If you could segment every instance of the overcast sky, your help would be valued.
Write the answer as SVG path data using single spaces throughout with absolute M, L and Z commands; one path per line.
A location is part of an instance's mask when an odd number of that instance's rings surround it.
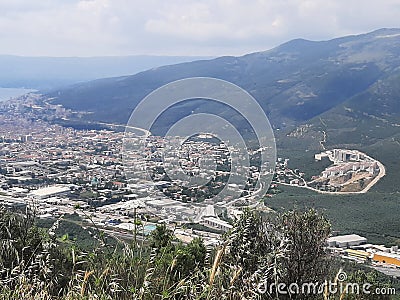
M 299 37 L 314 40 L 325 40 L 344 35 L 368 32 L 383 27 L 399 27 L 400 9 L 400 0 L 394 0 L 217 0 L 142 0 L 0 0 L 0 54 L 39 56 L 90 56 L 113 55 L 153 54 L 162 55 L 238 55 L 268 49 L 291 39 Z

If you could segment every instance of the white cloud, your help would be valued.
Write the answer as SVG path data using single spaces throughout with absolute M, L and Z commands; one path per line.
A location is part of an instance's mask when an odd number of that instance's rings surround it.
M 293 38 L 326 39 L 348 34 L 365 32 L 383 27 L 397 27 L 400 8 L 397 0 L 368 1 L 356 0 L 230 0 L 149 0 L 145 1 L 133 0 L 43 0 L 39 1 L 25 0 L 0 0 L 0 37 L 2 53 L 28 55 L 77 56 L 139 54 L 215 55 L 238 54 L 267 49 Z

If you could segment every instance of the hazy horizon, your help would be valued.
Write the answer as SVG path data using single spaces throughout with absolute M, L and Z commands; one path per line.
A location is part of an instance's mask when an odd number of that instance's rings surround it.
M 236 56 L 270 49 L 284 42 L 297 38 L 313 40 L 326 40 L 347 35 L 354 35 L 371 31 L 381 28 L 391 28 L 398 27 L 398 16 L 400 12 L 400 4 L 393 0 L 375 1 L 371 0 L 362 2 L 355 0 L 343 2 L 328 0 L 270 1 L 208 0 L 199 2 L 192 0 L 183 2 L 178 0 L 164 2 L 152 0 L 146 2 L 119 0 L 77 0 L 69 1 L 61 0 L 36 3 L 26 0 L 6 0 L 0 2 L 0 37 L 2 41 L 2 54 L 25 56 L 70 57 L 84 57 L 142 55 L 183 56 L 214 56 L 231 55 Z

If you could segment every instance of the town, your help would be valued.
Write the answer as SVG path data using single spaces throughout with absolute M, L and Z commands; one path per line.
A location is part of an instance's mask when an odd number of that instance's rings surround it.
M 200 137 L 195 141 L 188 141 L 179 153 L 173 153 L 190 175 L 196 174 L 209 183 L 199 188 L 195 186 L 191 188 L 180 187 L 181 182 L 170 182 L 164 169 L 160 167 L 160 150 L 166 142 L 160 137 L 149 136 L 145 138 L 146 153 L 125 151 L 131 159 L 139 156 L 140 160 L 130 160 L 134 165 L 134 170 L 129 168 L 124 172 L 122 151 L 124 132 L 107 129 L 97 130 L 77 130 L 45 122 L 37 119 L 38 112 L 53 110 L 55 107 L 44 107 L 29 101 L 24 106 L 20 105 L 6 115 L 0 115 L 0 137 L 2 142 L 0 165 L 0 193 L 3 204 L 13 207 L 17 206 L 34 205 L 39 218 L 57 218 L 61 216 L 77 213 L 84 217 L 89 215 L 97 225 L 114 229 L 131 231 L 134 218 L 142 218 L 146 231 L 155 228 L 156 223 L 166 223 L 185 224 L 185 230 L 181 229 L 180 239 L 187 241 L 197 236 L 203 237 L 210 243 L 217 243 L 219 234 L 232 228 L 231 222 L 241 214 L 240 202 L 246 201 L 246 196 L 238 199 L 226 197 L 218 203 L 208 200 L 220 192 L 229 174 L 229 150 L 222 144 L 213 144 Z M 218 163 L 214 174 L 214 169 L 200 173 L 199 157 L 208 151 Z M 245 196 L 247 192 L 233 182 L 227 190 Z M 259 174 L 257 167 L 249 167 L 250 178 L 256 178 Z M 143 141 L 143 137 L 133 135 L 130 141 L 137 145 Z M 140 177 L 140 171 L 145 173 L 148 169 L 152 170 L 151 178 Z M 169 160 L 167 158 L 163 167 L 168 167 Z M 132 170 L 135 176 L 128 175 Z M 253 183 L 250 179 L 249 186 Z
M 173 227 L 176 237 L 187 243 L 196 237 L 201 237 L 207 245 L 219 244 L 220 234 L 230 230 L 234 221 L 242 214 L 242 208 L 251 206 L 270 212 L 262 202 L 252 203 L 248 201 L 260 168 L 253 165 L 243 170 L 250 175 L 245 185 L 229 184 L 228 190 L 237 192 L 240 198 L 228 197 L 214 202 L 209 200 L 221 192 L 229 174 L 231 161 L 230 152 L 234 150 L 206 135 L 188 140 L 179 151 L 169 151 L 169 157 L 177 157 L 178 165 L 190 176 L 196 175 L 205 180 L 188 187 L 181 187 L 184 181 L 172 181 L 168 178 L 176 172 L 176 162 L 164 157 L 164 165 L 161 164 L 162 156 L 161 150 L 165 145 L 165 139 L 154 136 L 129 135 L 130 143 L 136 144 L 146 143 L 144 153 L 130 148 L 122 155 L 124 132 L 107 129 L 91 129 L 79 130 L 54 124 L 37 119 L 33 107 L 37 104 L 31 103 L 22 108 L 26 112 L 21 114 L 21 108 L 15 110 L 15 114 L 0 115 L 0 197 L 3 205 L 14 208 L 30 206 L 35 208 L 38 217 L 42 219 L 55 219 L 76 213 L 84 219 L 89 217 L 94 224 L 109 234 L 129 238 L 140 220 L 142 235 L 146 235 L 162 222 Z M 335 149 L 314 155 L 316 160 L 327 158 L 333 162 L 333 166 L 328 167 L 318 176 L 314 176 L 311 182 L 306 182 L 301 171 L 288 168 L 288 159 L 278 158 L 274 180 L 271 189 L 276 188 L 278 184 L 286 184 L 313 189 L 319 192 L 354 192 L 349 186 L 364 182 L 363 189 L 355 189 L 358 193 L 378 180 L 384 171 L 383 165 L 360 151 Z M 382 245 L 367 244 L 365 238 L 356 235 L 332 236 L 327 242 L 327 247 L 334 255 L 368 264 L 389 275 L 399 276 L 400 253 L 397 247 L 387 248 Z M 216 162 L 214 168 L 201 168 L 200 159 L 205 152 Z M 124 160 L 128 160 L 131 168 L 124 170 Z

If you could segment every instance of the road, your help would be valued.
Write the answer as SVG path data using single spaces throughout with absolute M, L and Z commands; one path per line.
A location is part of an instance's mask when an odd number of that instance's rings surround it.
M 145 129 L 137 127 L 130 126 L 126 125 L 116 124 L 111 123 L 97 122 L 98 124 L 103 125 L 109 126 L 112 127 L 120 127 L 127 128 L 143 132 L 146 138 L 147 137 L 151 135 L 151 132 Z
M 383 177 L 386 175 L 386 169 L 384 165 L 380 162 L 376 160 L 377 163 L 379 167 L 380 172 L 360 193 L 365 193 Z
M 311 187 L 307 185 L 308 184 L 304 181 L 305 185 L 302 186 L 293 184 L 278 182 L 275 183 L 280 184 L 288 186 L 293 186 L 297 187 L 304 188 L 314 191 L 321 194 L 333 194 L 340 195 L 359 194 L 363 194 L 368 192 L 380 179 L 386 175 L 386 169 L 384 165 L 379 161 L 375 159 L 372 158 L 364 153 L 363 153 L 366 157 L 372 160 L 377 162 L 379 169 L 379 174 L 367 185 L 360 191 L 354 192 L 336 192 L 322 191 Z
M 382 266 L 372 266 L 370 267 L 380 272 L 392 277 L 400 278 L 400 269 L 394 268 L 390 268 Z
M 326 132 L 324 131 L 322 131 L 323 135 L 323 140 L 322 140 L 319 142 L 322 149 L 323 150 L 325 151 L 326 149 L 324 145 L 326 142 Z

